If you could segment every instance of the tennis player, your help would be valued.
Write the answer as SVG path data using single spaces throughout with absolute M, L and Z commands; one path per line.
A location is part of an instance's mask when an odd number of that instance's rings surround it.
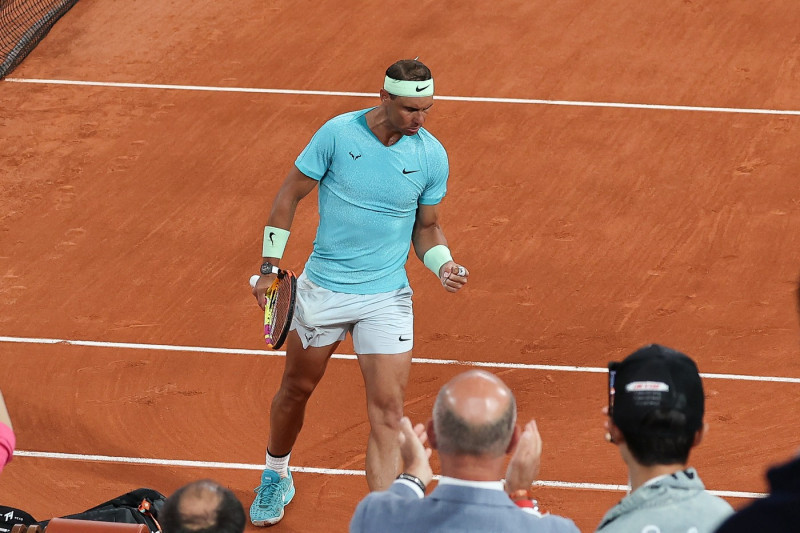
M 445 195 L 449 169 L 447 155 L 441 143 L 423 127 L 434 102 L 434 82 L 429 68 L 417 60 L 401 60 L 387 68 L 379 106 L 339 115 L 322 126 L 296 160 L 274 200 L 264 235 L 261 276 L 252 291 L 261 307 L 287 243 L 297 204 L 319 185 L 319 224 L 312 252 L 297 283 L 297 298 L 281 385 L 272 402 L 266 464 L 250 513 L 252 524 L 265 527 L 279 522 L 295 491 L 289 467 L 290 453 L 302 426 L 306 404 L 325 371 L 330 356 L 350 332 L 365 384 L 370 431 L 366 457 L 367 482 L 371 490 L 387 489 L 400 471 L 398 436 L 413 345 L 412 293 L 404 266 L 412 243 L 416 254 L 439 279 L 445 291 L 456 292 L 466 284 L 469 273 L 465 267 L 454 262 L 439 222 L 439 205 Z

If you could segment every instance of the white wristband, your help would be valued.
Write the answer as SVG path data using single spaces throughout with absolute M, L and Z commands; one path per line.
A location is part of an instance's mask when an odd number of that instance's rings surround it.
M 273 258 L 280 259 L 284 252 L 290 233 L 289 231 L 284 229 L 270 226 L 265 226 L 264 231 L 264 235 L 262 251 L 262 257 L 267 258 Z
M 452 257 L 449 248 L 444 245 L 436 245 L 426 251 L 423 257 L 423 262 L 428 269 L 430 269 L 438 278 L 440 275 L 440 269 L 447 262 L 452 261 Z

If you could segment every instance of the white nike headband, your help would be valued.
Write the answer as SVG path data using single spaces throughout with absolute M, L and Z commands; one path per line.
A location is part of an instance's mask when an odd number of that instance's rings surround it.
M 421 81 L 415 81 L 399 80 L 386 76 L 384 83 L 384 89 L 388 92 L 393 95 L 405 97 L 426 97 L 433 96 L 434 92 L 434 84 L 432 79 Z

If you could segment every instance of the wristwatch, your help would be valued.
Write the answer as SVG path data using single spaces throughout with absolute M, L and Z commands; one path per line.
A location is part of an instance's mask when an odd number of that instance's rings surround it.
M 260 267 L 260 271 L 261 275 L 278 274 L 280 269 L 266 260 Z

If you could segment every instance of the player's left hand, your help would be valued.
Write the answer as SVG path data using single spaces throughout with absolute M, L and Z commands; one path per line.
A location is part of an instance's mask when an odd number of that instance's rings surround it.
M 467 279 L 469 275 L 469 271 L 463 266 L 458 264 L 453 261 L 449 261 L 440 268 L 440 280 L 444 288 L 449 292 L 456 292 L 462 288 L 467 283 Z

